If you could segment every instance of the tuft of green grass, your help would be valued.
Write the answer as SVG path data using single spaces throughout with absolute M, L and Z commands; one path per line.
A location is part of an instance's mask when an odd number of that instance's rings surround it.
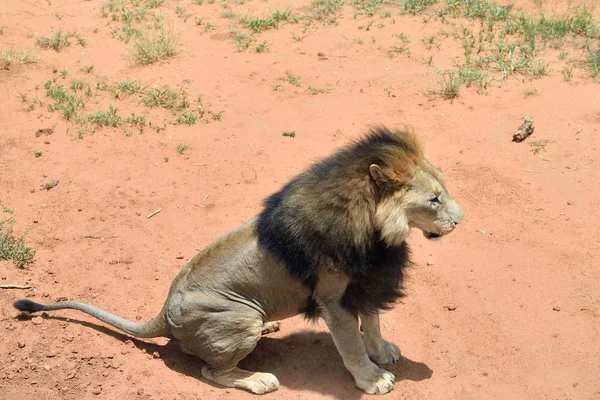
M 179 17 L 183 19 L 184 23 L 187 22 L 188 19 L 194 15 L 196 14 L 192 11 L 187 10 L 185 7 L 177 6 L 175 10 L 175 12 Z
M 71 45 L 71 38 L 77 38 L 79 44 L 83 47 L 85 47 L 86 43 L 85 41 L 79 34 L 71 32 L 64 33 L 60 30 L 52 37 L 47 37 L 43 36 L 39 37 L 36 41 L 37 46 L 43 49 L 51 49 L 57 51 L 57 52 Z
M 437 3 L 437 0 L 400 0 L 400 10 L 401 14 L 405 14 L 416 15 L 421 14 L 425 12 L 428 6 L 432 5 Z
M 346 2 L 346 0 L 313 0 L 312 7 L 308 9 L 309 15 L 309 20 L 314 20 L 325 23 L 332 24 L 336 24 L 339 14 L 340 10 Z
M 332 89 L 330 88 L 317 88 L 310 86 L 308 88 L 312 95 L 315 95 L 327 93 L 331 92 Z
M 268 43 L 266 40 L 259 44 L 255 47 L 255 51 L 258 53 L 260 53 L 268 51 Z
M 440 72 L 441 80 L 438 82 L 439 90 L 431 92 L 429 94 L 435 97 L 439 97 L 443 99 L 452 101 L 459 97 L 460 89 L 463 83 L 459 72 L 455 70 L 448 70 Z
M 25 245 L 25 239 L 27 232 L 21 236 L 17 238 L 14 237 L 13 227 L 15 223 L 14 211 L 6 207 L 0 200 L 0 210 L 3 215 L 8 215 L 8 218 L 0 220 L 0 259 L 5 260 L 11 260 L 17 267 L 22 268 L 26 265 L 32 263 L 36 253 L 36 251 Z
M 403 45 L 399 45 L 401 46 L 392 46 L 387 50 L 387 54 L 388 58 L 394 58 L 396 55 L 401 54 L 406 54 L 409 58 L 411 55 L 411 50 L 410 48 Z
M 292 138 L 296 136 L 296 135 L 295 131 L 284 131 L 282 134 L 282 136 L 288 137 L 292 137 Z
M 534 88 L 526 88 L 524 92 L 524 95 L 527 97 L 537 94 L 537 90 Z
M 122 117 L 118 115 L 118 108 L 114 107 L 111 103 L 108 110 L 109 111 L 101 110 L 94 114 L 88 114 L 87 118 L 90 123 L 99 127 L 119 127 L 123 125 L 125 121 Z
M 300 80 L 300 76 L 298 75 L 294 75 L 289 71 L 287 71 L 285 77 L 281 77 L 280 80 L 285 81 L 293 85 L 293 86 L 300 87 L 301 85 Z
M 176 92 L 172 90 L 167 86 L 163 86 L 162 88 L 154 88 L 150 90 L 145 92 L 140 96 L 139 100 L 145 105 L 149 107 L 155 107 L 171 109 L 175 106 L 178 96 Z
M 161 27 L 158 33 L 152 37 L 149 37 L 145 32 L 135 38 L 132 52 L 132 56 L 135 63 L 141 65 L 149 65 L 167 59 L 176 55 L 179 39 L 178 34 L 174 29 L 170 28 Z
M 197 121 L 199 117 L 198 113 L 193 112 L 195 111 L 187 110 L 183 110 L 176 118 L 176 123 L 181 124 L 194 125 Z
M 529 73 L 528 71 L 529 76 L 533 77 L 534 78 L 540 78 L 547 75 L 548 73 L 547 68 L 547 64 L 542 60 L 536 60 L 532 61 L 529 67 Z
M 563 78 L 565 82 L 570 82 L 572 79 L 572 74 L 573 68 L 569 66 L 564 66 L 561 71 Z
M 180 142 L 180 143 L 176 145 L 176 149 L 179 154 L 183 154 L 185 150 L 186 150 L 190 147 L 188 145 L 183 142 Z
M 292 35 L 293 40 L 298 41 L 296 42 L 301 42 L 301 41 L 308 36 L 304 35 L 298 35 L 297 33 L 293 32 Z
M 8 70 L 15 64 L 25 64 L 34 63 L 30 56 L 30 51 L 23 51 L 12 49 L 9 50 L 2 50 L 0 54 L 0 69 Z
M 88 66 L 84 66 L 80 68 L 80 72 L 82 72 L 90 74 L 94 71 L 94 65 L 90 65 Z
M 588 48 L 589 54 L 587 59 L 585 63 L 588 69 L 589 73 L 592 78 L 597 78 L 600 74 L 600 43 L 595 51 L 589 46 Z
M 235 30 L 231 30 L 231 34 L 236 45 L 237 51 L 241 52 L 247 50 L 254 41 L 255 40 L 252 34 Z

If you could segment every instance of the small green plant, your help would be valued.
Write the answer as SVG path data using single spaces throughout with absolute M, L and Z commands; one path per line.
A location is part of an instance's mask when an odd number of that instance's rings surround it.
M 422 57 L 421 59 L 426 66 L 431 67 L 433 63 L 433 57 L 431 54 L 428 58 Z
M 526 88 L 524 92 L 524 95 L 527 97 L 537 94 L 537 90 L 534 88 Z
M 353 38 L 352 43 L 355 44 L 363 44 L 363 40 L 361 38 L 355 37 L 357 38 Z
M 425 12 L 428 6 L 437 3 L 437 0 L 400 0 L 400 12 L 403 14 L 417 15 Z
M 213 112 L 214 111 L 209 111 L 209 113 L 213 119 L 213 120 L 218 121 L 222 121 L 222 117 L 223 111 L 221 111 L 217 113 Z
M 192 111 L 188 110 L 184 110 L 177 116 L 176 121 L 178 124 L 182 124 L 193 125 L 197 122 L 199 115 L 196 113 Z
M 25 246 L 25 239 L 27 232 L 21 236 L 17 238 L 14 237 L 13 227 L 15 223 L 14 211 L 5 206 L 0 200 L 0 210 L 4 215 L 8 214 L 8 219 L 0 219 L 0 259 L 5 260 L 11 260 L 17 267 L 22 268 L 26 265 L 32 263 L 36 253 L 32 248 Z
M 536 60 L 531 63 L 529 68 L 529 72 L 528 72 L 530 76 L 536 78 L 540 78 L 547 75 L 547 65 L 544 61 L 540 59 L 541 60 Z
M 72 32 L 64 33 L 60 30 L 52 37 L 47 37 L 43 36 L 39 37 L 36 41 L 37 46 L 43 49 L 51 49 L 57 51 L 57 52 L 71 45 L 70 39 L 77 37 L 79 44 L 85 47 L 85 41 L 77 34 Z
M 553 141 L 546 139 L 540 139 L 540 140 L 529 142 L 529 146 L 533 148 L 530 150 L 533 152 L 532 153 L 537 155 L 541 151 L 546 151 L 546 145 L 553 142 Z
M 346 0 L 313 0 L 312 7 L 308 10 L 309 14 L 308 18 L 318 21 L 330 24 L 336 24 L 338 16 L 340 10 L 346 2 Z
M 397 38 L 401 40 L 404 43 L 409 43 L 410 41 L 407 35 L 401 32 L 402 33 L 397 33 L 392 35 L 392 36 Z
M 282 134 L 282 136 L 288 137 L 292 137 L 292 138 L 296 136 L 296 135 L 295 131 L 284 131 Z
M 439 50 L 440 49 L 440 45 L 439 44 L 435 42 L 435 36 L 432 35 L 430 36 L 425 35 L 421 40 L 424 44 L 426 49 L 429 50 L 430 50 L 434 47 L 435 47 Z
M 179 154 L 183 154 L 185 150 L 186 150 L 190 147 L 188 145 L 183 142 L 180 142 L 180 143 L 176 145 L 176 149 Z
M 8 70 L 15 64 L 28 64 L 34 62 L 30 57 L 30 51 L 23 51 L 12 49 L 9 50 L 2 50 L 0 54 L 0 69 Z
M 572 80 L 572 74 L 573 68 L 569 66 L 564 66 L 561 71 L 564 81 L 569 82 Z
M 440 73 L 441 79 L 438 83 L 439 87 L 439 91 L 433 91 L 431 94 L 436 97 L 439 97 L 446 100 L 450 100 L 451 102 L 459 96 L 460 89 L 463 82 L 459 72 L 455 70 L 447 70 Z
M 401 54 L 405 54 L 409 57 L 411 56 L 411 52 L 410 48 L 409 48 L 402 45 L 398 46 L 394 46 L 390 47 L 387 51 L 387 54 L 388 58 L 394 58 L 396 55 Z
M 287 71 L 285 77 L 281 77 L 280 80 L 285 81 L 289 83 L 294 86 L 299 87 L 301 86 L 300 80 L 300 76 L 296 75 L 294 75 L 289 71 Z
M 234 42 L 235 42 L 237 51 L 241 52 L 247 50 L 251 44 L 255 40 L 253 36 L 251 34 L 234 30 L 234 31 L 231 32 Z
M 94 71 L 94 65 L 90 65 L 88 66 L 84 66 L 80 68 L 80 72 L 82 72 L 90 74 Z
M 183 19 L 184 23 L 188 21 L 187 20 L 195 14 L 194 12 L 188 10 L 184 7 L 177 6 L 175 10 L 175 12 L 179 17 Z
M 266 52 L 268 49 L 268 43 L 266 40 L 256 46 L 255 49 L 256 52 L 259 53 Z
M 144 33 L 135 38 L 132 52 L 132 56 L 135 63 L 141 65 L 149 65 L 172 57 L 177 53 L 178 41 L 179 41 L 177 32 L 174 29 L 170 28 L 161 27 L 159 31 L 155 36 L 151 37 Z
M 328 93 L 333 89 L 329 88 L 317 88 L 310 86 L 308 88 L 312 95 L 316 95 L 321 94 Z
M 155 107 L 172 109 L 174 107 L 177 100 L 177 93 L 172 90 L 167 86 L 163 86 L 162 88 L 154 88 L 142 94 L 139 99 L 143 104 L 149 107 Z
M 90 123 L 99 127 L 118 127 L 124 124 L 124 119 L 117 115 L 119 110 L 110 103 L 108 111 L 101 110 L 94 114 L 90 114 L 86 117 Z
M 3 35 L 7 27 L 5 26 L 1 26 L 0 29 L 0 35 Z
M 308 36 L 305 35 L 301 36 L 294 32 L 292 34 L 293 41 L 294 40 L 298 42 L 302 42 L 301 41 Z

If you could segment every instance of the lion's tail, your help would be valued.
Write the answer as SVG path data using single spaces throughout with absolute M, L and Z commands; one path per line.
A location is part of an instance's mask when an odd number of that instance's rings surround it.
M 149 321 L 138 323 L 130 321 L 85 303 L 79 302 L 62 302 L 46 305 L 40 304 L 26 299 L 15 301 L 14 307 L 21 311 L 32 313 L 42 311 L 48 311 L 64 309 L 73 309 L 81 311 L 94 317 L 133 336 L 141 338 L 166 337 L 170 337 L 170 333 L 162 312 L 155 318 Z

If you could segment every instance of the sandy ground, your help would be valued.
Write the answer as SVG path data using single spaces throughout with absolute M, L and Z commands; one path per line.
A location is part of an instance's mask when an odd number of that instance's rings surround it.
M 132 66 L 124 43 L 112 38 L 107 21 L 99 16 L 100 2 L 33 2 L 5 0 L 0 15 L 1 47 L 32 48 L 37 62 L 0 71 L 0 200 L 15 211 L 17 234 L 30 229 L 25 242 L 37 251 L 34 263 L 20 270 L 9 261 L 0 261 L 0 284 L 31 284 L 32 290 L 0 290 L 0 397 L 6 399 L 167 399 L 250 398 L 254 395 L 213 385 L 201 378 L 201 361 L 180 353 L 176 344 L 163 340 L 137 340 L 112 330 L 81 313 L 65 311 L 33 319 L 20 317 L 10 304 L 23 296 L 39 301 L 82 300 L 136 321 L 151 319 L 161 308 L 170 282 L 187 259 L 224 232 L 255 216 L 263 199 L 298 172 L 361 134 L 374 121 L 397 127 L 410 124 L 425 141 L 428 158 L 444 171 L 451 192 L 467 213 L 461 226 L 441 242 L 427 242 L 418 231 L 410 237 L 415 264 L 409 275 L 406 300 L 381 316 L 383 337 L 399 345 L 404 357 L 395 368 L 396 386 L 387 399 L 600 399 L 600 328 L 599 199 L 600 87 L 577 68 L 572 82 L 563 82 L 555 51 L 545 53 L 552 72 L 541 80 L 510 77 L 502 86 L 495 82 L 485 95 L 465 88 L 454 102 L 430 99 L 425 92 L 435 87 L 436 74 L 420 60 L 430 54 L 419 38 L 440 29 L 439 20 L 424 24 L 420 16 L 395 16 L 395 24 L 364 30 L 365 17 L 354 19 L 351 7 L 345 7 L 337 24 L 308 29 L 302 42 L 293 40 L 292 32 L 301 33 L 300 25 L 287 24 L 259 35 L 270 44 L 268 53 L 236 52 L 221 4 L 185 5 L 214 22 L 216 30 L 204 33 L 193 21 L 174 17 L 175 3 L 161 6 L 181 32 L 180 53 L 168 61 L 146 67 Z M 26 113 L 18 92 L 44 98 L 43 84 L 57 67 L 72 71 L 69 78 L 81 75 L 79 67 L 94 64 L 96 77 L 114 81 L 131 77 L 149 85 L 185 86 L 190 94 L 200 93 L 214 111 L 223 111 L 222 121 L 176 126 L 170 113 L 146 109 L 131 99 L 114 101 L 123 112 L 147 112 L 159 126 L 167 122 L 167 130 L 126 136 L 121 129 L 106 128 L 78 139 L 77 128 L 43 106 Z M 283 322 L 281 331 L 263 339 L 243 364 L 247 368 L 276 374 L 283 386 L 265 399 L 363 398 L 343 364 L 323 322 L 314 326 L 297 317 Z M 35 38 L 61 29 L 78 31 L 87 40 L 87 48 L 75 44 L 59 52 L 35 49 Z M 309 3 L 256 0 L 230 7 L 239 14 L 261 15 L 270 7 L 299 9 Z M 411 37 L 412 55 L 390 58 L 378 46 L 389 47 L 398 31 Z M 462 49 L 449 37 L 432 54 L 444 69 Z M 535 118 L 535 134 L 523 143 L 510 142 L 524 115 Z M 301 88 L 279 80 L 287 70 L 301 77 Z M 534 155 L 531 140 L 548 140 L 545 149 Z M 516 5 L 537 13 L 540 2 L 521 2 Z M 37 129 L 53 127 L 53 134 L 35 137 Z M 179 155 L 174 146 L 183 141 L 191 147 Z M 39 185 L 59 179 L 55 188 L 43 191 Z M 332 90 L 312 96 L 307 86 Z M 110 98 L 88 108 L 106 108 Z M 534 96 L 524 96 L 526 87 L 538 91 Z M 283 131 L 295 131 L 295 138 L 281 136 Z M 163 211 L 148 219 L 147 214 L 161 207 Z M 361 46 L 352 42 L 355 36 L 365 40 Z

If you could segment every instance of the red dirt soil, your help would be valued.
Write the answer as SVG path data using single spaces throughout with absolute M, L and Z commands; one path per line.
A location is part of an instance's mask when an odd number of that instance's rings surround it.
M 98 2 L 34 2 L 5 0 L 2 5 L 0 48 L 34 48 L 37 36 L 54 34 L 58 29 L 77 31 L 89 42 L 85 49 L 75 44 L 59 52 L 35 49 L 36 62 L 0 71 L 0 90 L 4 95 L 0 121 L 0 200 L 15 211 L 17 235 L 31 228 L 25 242 L 37 251 L 34 263 L 20 270 L 9 261 L 0 261 L 0 284 L 31 284 L 30 290 L 0 289 L 0 397 L 4 399 L 160 399 L 255 398 L 251 394 L 214 385 L 201 378 L 202 361 L 181 353 L 175 342 L 132 339 L 75 310 L 33 318 L 20 317 L 11 302 L 26 297 L 44 303 L 67 299 L 85 301 L 134 321 L 149 320 L 160 311 L 171 281 L 189 257 L 223 233 L 258 214 L 263 199 L 304 168 L 357 137 L 373 122 L 399 127 L 409 123 L 425 141 L 427 157 L 445 173 L 449 190 L 465 211 L 465 222 L 441 242 L 426 241 L 416 230 L 410 238 L 415 264 L 409 275 L 406 299 L 381 317 L 383 338 L 399 345 L 404 358 L 395 366 L 396 384 L 388 399 L 600 399 L 600 221 L 599 206 L 600 87 L 578 68 L 568 84 L 556 69 L 539 81 L 510 77 L 503 85 L 493 84 L 487 95 L 465 88 L 454 102 L 429 99 L 424 92 L 433 88 L 435 75 L 420 59 L 428 54 L 419 38 L 440 28 L 439 22 L 423 23 L 421 16 L 396 16 L 396 23 L 367 31 L 357 29 L 366 19 L 354 19 L 350 5 L 344 9 L 337 25 L 321 25 L 301 41 L 292 40 L 292 32 L 301 33 L 301 26 L 290 24 L 260 34 L 270 44 L 268 53 L 236 52 L 221 4 L 194 6 L 196 14 L 215 21 L 216 30 L 201 34 L 201 28 L 174 16 L 175 3 L 162 5 L 181 33 L 178 55 L 166 62 L 144 67 L 132 66 L 125 44 L 112 38 Z M 17 92 L 44 97 L 43 83 L 52 76 L 53 66 L 79 74 L 79 67 L 90 65 L 109 82 L 131 77 L 149 85 L 186 86 L 189 94 L 202 93 L 212 110 L 223 111 L 223 120 L 189 126 L 172 124 L 172 116 L 152 109 L 149 114 L 158 125 L 168 123 L 166 131 L 147 130 L 128 137 L 119 129 L 106 128 L 77 139 L 77 128 L 43 107 L 28 113 Z M 299 317 L 284 321 L 280 332 L 265 337 L 242 365 L 249 369 L 276 374 L 282 385 L 265 399 L 359 398 L 364 396 L 347 373 L 323 322 L 314 326 Z M 234 7 L 237 14 L 262 15 L 268 7 L 301 7 L 309 3 L 254 0 Z M 376 46 L 389 47 L 396 32 L 405 32 L 411 38 L 412 56 L 389 58 Z M 462 54 L 459 46 L 448 37 L 433 54 L 442 67 L 449 68 L 451 56 Z M 523 143 L 510 142 L 524 115 L 535 119 L 535 133 Z M 130 100 L 116 102 L 123 114 L 148 110 Z M 302 78 L 299 89 L 278 79 L 288 70 Z M 548 139 L 545 149 L 534 155 L 529 142 Z M 307 89 L 309 85 L 333 90 L 314 96 Z M 536 13 L 538 1 L 516 4 Z M 174 146 L 183 141 L 191 147 L 180 156 Z M 35 137 L 37 129 L 52 127 L 54 134 Z M 49 191 L 39 186 L 55 179 L 60 183 Z M 537 90 L 536 95 L 524 96 L 525 87 Z M 364 45 L 352 44 L 352 37 L 362 37 Z M 281 136 L 283 131 L 295 131 L 295 138 Z M 107 108 L 108 100 L 88 108 Z M 145 216 L 161 207 L 162 211 L 149 219 Z M 548 57 L 552 69 L 557 57 Z

